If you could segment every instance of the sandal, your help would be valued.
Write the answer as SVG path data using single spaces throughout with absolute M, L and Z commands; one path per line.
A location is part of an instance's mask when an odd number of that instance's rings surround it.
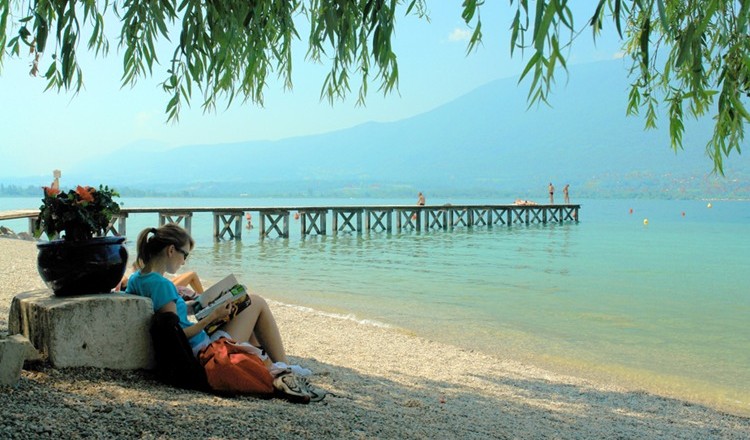
M 304 385 L 294 373 L 287 373 L 274 378 L 273 385 L 278 395 L 294 403 L 301 403 L 308 404 L 311 400 L 311 394 L 309 393 Z
M 318 402 L 323 400 L 327 396 L 328 392 L 322 389 L 318 388 L 313 385 L 304 377 L 298 377 L 297 380 L 298 383 L 303 386 L 308 393 L 310 397 L 310 402 Z

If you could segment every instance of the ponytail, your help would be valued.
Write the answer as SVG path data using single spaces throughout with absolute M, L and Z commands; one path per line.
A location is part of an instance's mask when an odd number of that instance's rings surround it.
M 163 250 L 166 246 L 173 245 L 178 247 L 188 243 L 191 249 L 194 247 L 194 240 L 187 231 L 175 223 L 170 223 L 158 228 L 146 228 L 139 233 L 137 240 L 137 257 L 134 266 L 139 269 L 149 262 L 152 258 Z

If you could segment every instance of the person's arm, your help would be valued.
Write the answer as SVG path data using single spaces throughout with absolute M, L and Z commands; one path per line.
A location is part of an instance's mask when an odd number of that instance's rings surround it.
M 197 301 L 193 300 L 188 300 L 184 298 L 187 308 L 187 311 L 188 315 L 193 315 L 196 313 L 195 312 L 194 308 Z
M 183 328 L 185 335 L 189 339 L 196 335 L 207 327 L 208 325 L 217 320 L 225 318 L 231 314 L 234 306 L 232 302 L 228 302 L 225 305 L 216 309 L 210 314 L 191 326 Z M 160 307 L 159 312 L 169 312 L 176 313 L 176 305 L 174 301 L 170 301 L 161 308 Z

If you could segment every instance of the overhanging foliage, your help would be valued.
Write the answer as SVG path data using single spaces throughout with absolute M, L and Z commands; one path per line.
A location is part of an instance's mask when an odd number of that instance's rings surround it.
M 0 0 L 0 68 L 6 54 L 20 56 L 27 49 L 33 58 L 32 74 L 44 72 L 48 89 L 80 91 L 84 75 L 77 62 L 77 51 L 84 42 L 88 51 L 106 55 L 110 48 L 105 32 L 105 18 L 114 16 L 122 24 L 117 44 L 123 55 L 122 85 L 134 85 L 137 80 L 153 74 L 155 64 L 161 63 L 167 68 L 163 88 L 169 97 L 166 112 L 169 120 L 178 120 L 181 107 L 199 94 L 205 111 L 214 111 L 218 100 L 262 103 L 269 75 L 277 74 L 288 88 L 292 87 L 292 42 L 300 38 L 296 22 L 306 19 L 310 29 L 307 56 L 310 61 L 331 65 L 321 89 L 321 97 L 332 102 L 351 94 L 350 77 L 357 77 L 359 103 L 364 103 L 371 81 L 385 94 L 398 88 L 398 63 L 391 43 L 398 14 L 426 16 L 427 0 L 54 0 Z M 713 134 L 706 147 L 717 172 L 723 173 L 723 160 L 734 151 L 739 154 L 746 124 L 750 119 L 744 103 L 750 94 L 750 40 L 748 30 L 750 0 L 598 0 L 592 4 L 591 17 L 583 24 L 575 22 L 567 0 L 509 0 L 509 7 L 516 11 L 511 24 L 511 56 L 520 52 L 529 58 L 520 80 L 529 79 L 529 104 L 546 103 L 560 69 L 567 72 L 566 59 L 570 45 L 587 29 L 595 40 L 605 26 L 613 26 L 623 40 L 623 54 L 632 60 L 632 85 L 627 110 L 631 114 L 645 113 L 647 128 L 655 127 L 660 104 L 668 115 L 672 148 L 681 150 L 685 115 L 697 117 L 712 114 L 716 122 Z M 470 53 L 482 41 L 481 0 L 464 0 L 462 18 L 474 31 L 467 47 Z M 160 61 L 155 47 L 161 39 L 170 41 L 175 48 L 169 60 Z

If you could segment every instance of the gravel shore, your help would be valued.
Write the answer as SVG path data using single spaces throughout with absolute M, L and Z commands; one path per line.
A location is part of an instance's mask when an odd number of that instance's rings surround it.
M 0 438 L 103 438 L 172 439 L 205 438 L 332 439 L 336 438 L 371 439 L 610 438 L 661 439 L 665 438 L 704 439 L 750 439 L 750 418 L 731 415 L 704 406 L 556 374 L 506 359 L 501 359 L 408 335 L 395 329 L 376 327 L 322 315 L 311 310 L 271 302 L 292 361 L 314 370 L 311 382 L 334 393 L 320 403 L 297 405 L 276 399 L 265 400 L 247 397 L 224 398 L 205 393 L 186 391 L 162 385 L 147 371 L 117 371 L 88 368 L 54 369 L 41 363 L 27 364 L 16 387 L 0 387 Z M 36 249 L 33 242 L 0 238 L 0 333 L 7 334 L 10 302 L 16 294 L 45 287 L 36 272 Z

